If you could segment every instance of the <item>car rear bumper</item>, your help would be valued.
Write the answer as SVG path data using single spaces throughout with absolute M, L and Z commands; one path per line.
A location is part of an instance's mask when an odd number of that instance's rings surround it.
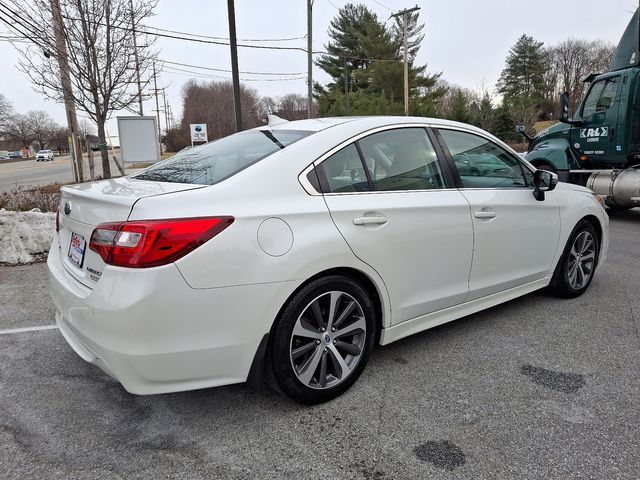
M 208 289 L 194 289 L 188 286 L 174 264 L 145 270 L 107 267 L 93 290 L 87 288 L 70 275 L 61 262 L 55 238 L 48 260 L 49 285 L 56 312 L 56 321 L 63 336 L 81 358 L 99 367 L 122 384 L 127 391 L 136 394 L 152 394 L 197 389 L 242 382 L 246 380 L 257 349 L 263 337 L 269 330 L 287 292 L 296 288 L 287 282 Z

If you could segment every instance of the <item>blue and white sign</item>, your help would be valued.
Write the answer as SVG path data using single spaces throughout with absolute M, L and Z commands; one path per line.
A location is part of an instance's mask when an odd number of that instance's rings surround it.
M 191 140 L 192 144 L 196 142 L 208 142 L 207 129 L 206 124 L 190 124 Z

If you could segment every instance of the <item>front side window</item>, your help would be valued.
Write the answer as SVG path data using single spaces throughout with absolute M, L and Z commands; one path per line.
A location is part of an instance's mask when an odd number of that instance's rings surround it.
M 617 93 L 619 77 L 613 77 L 595 83 L 590 90 L 588 95 L 585 100 L 582 115 L 583 119 L 589 117 L 595 113 L 605 111 L 611 108 Z
M 358 141 L 375 191 L 425 190 L 445 188 L 445 183 L 436 153 L 423 128 L 404 128 L 385 131 L 373 134 Z
M 149 168 L 132 177 L 139 180 L 208 185 L 212 185 L 232 176 L 240 171 L 312 133 L 308 131 L 266 130 L 252 130 L 233 135 L 199 146 L 183 150 L 172 157 Z
M 488 140 L 470 133 L 444 129 L 438 130 L 452 157 L 461 179 L 463 188 L 526 188 L 528 184 L 523 168 L 519 160 L 502 148 Z

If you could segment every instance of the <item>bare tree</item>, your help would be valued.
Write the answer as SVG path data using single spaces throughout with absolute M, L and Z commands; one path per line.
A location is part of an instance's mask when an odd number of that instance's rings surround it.
M 78 132 L 81 138 L 86 139 L 91 136 L 94 136 L 96 131 L 93 123 L 86 119 L 79 120 L 79 130 Z
M 288 120 L 299 120 L 307 118 L 307 108 L 308 100 L 306 96 L 294 93 L 290 93 L 280 98 L 278 102 L 278 108 L 275 115 Z
M 28 125 L 32 132 L 35 141 L 37 141 L 39 149 L 43 149 L 48 143 L 54 132 L 58 126 L 48 113 L 41 111 L 29 111 L 26 116 Z
M 548 51 L 550 69 L 546 73 L 545 79 L 549 87 L 549 94 L 555 101 L 561 92 L 569 92 L 570 100 L 570 110 L 574 112 L 586 91 L 588 84 L 583 82 L 584 78 L 591 73 L 600 73 L 608 70 L 615 47 L 610 43 L 599 41 L 589 41 L 581 39 L 570 38 L 546 50 Z
M 52 149 L 58 150 L 59 155 L 69 151 L 69 139 L 68 141 L 69 133 L 67 127 L 58 126 L 52 133 L 50 140 L 51 145 Z
M 10 120 L 13 113 L 13 108 L 11 104 L 4 95 L 0 94 L 0 134 L 1 136 L 10 123 Z
M 136 78 L 132 24 L 138 25 L 151 16 L 158 0 L 72 0 L 60 2 L 68 59 L 68 63 L 75 103 L 78 109 L 84 111 L 96 123 L 99 142 L 106 145 L 105 124 L 112 113 L 125 109 L 138 101 L 137 93 L 133 89 Z M 40 47 L 15 45 L 21 54 L 20 68 L 30 79 L 37 91 L 58 102 L 62 102 L 63 92 L 58 63 L 49 58 L 57 56 L 54 28 L 35 28 L 29 32 Z M 23 0 L 15 3 L 22 18 L 30 19 L 34 25 L 52 26 L 52 14 L 49 0 Z M 149 80 L 152 65 L 155 60 L 154 38 L 147 36 L 144 48 L 138 49 L 138 62 L 141 78 Z M 111 178 L 108 151 L 104 147 L 101 151 L 103 178 Z
M 28 147 L 36 140 L 30 120 L 28 116 L 20 114 L 17 114 L 12 116 L 9 124 L 6 133 L 10 140 L 11 140 L 21 148 Z

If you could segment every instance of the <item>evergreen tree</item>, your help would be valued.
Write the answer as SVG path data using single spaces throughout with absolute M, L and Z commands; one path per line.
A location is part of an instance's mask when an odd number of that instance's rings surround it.
M 545 98 L 546 89 L 545 74 L 548 69 L 548 58 L 543 48 L 543 42 L 539 42 L 524 33 L 510 50 L 506 60 L 506 65 L 502 72 L 498 82 L 498 91 L 502 94 L 505 101 L 510 102 L 516 98 L 523 98 L 530 99 L 540 104 Z
M 503 94 L 503 106 L 509 113 L 513 122 L 518 125 L 523 125 L 530 130 L 547 103 L 547 84 L 545 75 L 549 68 L 549 58 L 543 47 L 543 42 L 539 42 L 524 33 L 510 50 L 506 60 L 506 65 L 502 72 L 497 85 L 499 93 Z
M 315 63 L 331 76 L 332 82 L 325 86 L 313 85 L 322 115 L 345 115 L 344 98 L 344 81 L 346 76 L 348 84 L 350 114 L 403 114 L 404 87 L 402 53 L 402 35 L 398 36 L 398 25 L 388 28 L 364 5 L 347 4 L 339 10 L 338 14 L 331 22 L 329 31 L 330 41 L 325 47 L 328 53 L 321 56 Z M 425 111 L 432 111 L 435 100 L 441 92 L 435 85 L 440 75 L 425 75 L 426 65 L 414 67 L 413 63 L 423 37 L 421 33 L 423 25 L 418 24 L 418 14 L 411 16 L 408 23 L 410 110 L 412 114 L 421 114 Z
M 470 103 L 469 99 L 462 89 L 456 89 L 453 95 L 452 104 L 451 114 L 450 119 L 456 121 L 467 123 L 470 121 Z

